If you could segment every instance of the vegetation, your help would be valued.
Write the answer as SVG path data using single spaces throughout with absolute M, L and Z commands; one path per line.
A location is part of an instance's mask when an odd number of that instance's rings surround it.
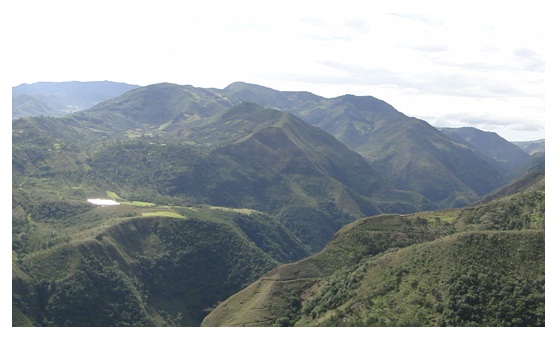
M 321 283 L 321 290 L 304 302 L 300 324 L 327 326 L 545 326 L 543 232 L 528 231 L 524 232 L 467 232 L 419 245 L 408 247 L 397 252 L 390 252 L 378 257 L 365 259 L 356 270 L 350 273 L 336 273 Z
M 21 291 L 14 291 L 14 307 L 24 314 L 28 322 L 34 325 L 79 326 L 176 325 L 199 325 L 207 309 L 246 285 L 278 263 L 271 255 L 281 259 L 285 257 L 300 258 L 306 251 L 288 245 L 298 245 L 287 234 L 274 246 L 270 246 L 265 234 L 256 230 L 265 230 L 266 226 L 249 228 L 242 219 L 238 220 L 240 226 L 228 221 L 212 222 L 201 220 L 162 216 L 141 218 L 135 217 L 118 222 L 111 226 L 95 227 L 85 233 L 76 233 L 65 242 L 27 253 L 23 248 L 18 250 L 16 263 L 22 274 L 16 279 L 22 284 Z M 246 232 L 252 237 L 260 238 L 258 242 L 249 241 Z
M 224 89 L 224 94 L 237 102 L 248 101 L 290 112 L 312 125 L 320 127 L 368 160 L 394 182 L 397 187 L 419 193 L 440 207 L 463 207 L 506 182 L 505 171 L 518 167 L 527 157 L 516 159 L 511 156 L 488 162 L 487 156 L 471 144 L 464 146 L 464 141 L 449 138 L 433 127 L 423 121 L 407 117 L 385 102 L 372 97 L 363 97 L 347 95 L 329 99 L 302 92 L 283 92 L 247 83 L 235 83 Z M 511 155 L 510 148 L 511 144 L 505 141 L 491 148 L 494 155 L 505 152 Z M 484 140 L 473 139 L 474 145 Z
M 31 84 L 22 84 L 12 88 L 12 119 L 16 119 L 21 117 L 42 116 L 62 116 L 78 110 L 89 108 L 98 103 L 107 99 L 119 96 L 125 92 L 139 87 L 139 86 L 107 81 L 101 82 L 42 82 Z
M 545 268 L 544 189 L 542 181 L 523 192 L 476 207 L 421 213 L 407 216 L 383 215 L 362 219 L 346 226 L 338 232 L 323 251 L 297 263 L 280 266 L 220 305 L 205 318 L 202 326 L 269 326 L 273 325 L 288 326 L 545 326 Z M 233 313 L 242 312 L 242 317 Z
M 238 82 L 223 90 L 163 84 L 136 89 L 87 110 L 60 117 L 17 118 L 12 122 L 12 325 L 17 326 L 197 326 L 202 325 L 318 326 L 325 325 L 408 326 L 442 325 L 544 326 L 543 238 L 545 229 L 544 161 L 535 156 L 523 165 L 503 173 L 471 146 L 447 137 L 422 121 L 408 118 L 385 103 L 370 97 L 344 96 L 330 100 L 307 93 L 284 93 Z M 93 206 L 86 199 L 108 197 L 121 203 L 117 206 Z M 504 188 L 487 196 L 477 205 L 469 204 L 489 191 L 520 175 Z M 440 206 L 470 206 L 436 211 Z M 312 127 L 305 120 L 323 128 Z
M 157 211 L 153 212 L 146 212 L 142 213 L 142 216 L 151 217 L 162 217 L 181 218 L 185 218 L 185 217 L 179 214 L 174 212 L 164 211 Z

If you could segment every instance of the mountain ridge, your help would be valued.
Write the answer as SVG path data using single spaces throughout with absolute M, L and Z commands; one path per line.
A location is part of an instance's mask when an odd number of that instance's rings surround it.
M 288 112 L 328 132 L 365 158 L 375 167 L 383 172 L 398 188 L 418 192 L 440 207 L 463 206 L 477 200 L 493 189 L 514 178 L 514 165 L 518 166 L 519 159 L 513 164 L 507 164 L 494 158 L 483 153 L 485 147 L 464 143 L 463 139 L 444 135 L 438 130 L 422 120 L 406 116 L 387 103 L 370 96 L 345 95 L 333 98 L 326 98 L 306 92 L 280 91 L 258 85 L 241 82 L 235 82 L 223 89 L 206 89 L 168 83 L 161 83 L 138 88 L 123 95 L 103 102 L 87 110 L 73 114 L 73 123 L 95 122 L 96 126 L 88 126 L 79 131 L 94 136 L 101 136 L 99 128 L 112 134 L 121 133 L 126 137 L 136 134 L 152 137 L 163 132 L 171 133 L 176 137 L 189 139 L 200 144 L 215 145 L 207 128 L 210 123 L 234 105 L 245 101 L 257 103 L 265 107 Z M 451 155 L 467 158 L 462 165 L 457 165 Z
M 88 108 L 98 103 L 111 98 L 116 97 L 131 89 L 138 88 L 139 86 L 120 82 L 104 81 L 91 81 L 87 82 L 73 81 L 67 82 L 39 82 L 31 84 L 22 84 L 12 88 L 12 119 L 30 116 L 62 116 L 70 113 Z M 25 106 L 29 104 L 41 105 L 31 110 Z
M 399 213 L 436 208 L 433 204 L 418 194 L 396 188 L 377 170 L 356 153 L 321 129 L 310 125 L 292 114 L 250 103 L 242 103 L 228 109 L 220 107 L 219 113 L 201 121 L 174 120 L 183 113 L 176 113 L 160 104 L 158 109 L 144 109 L 143 119 L 137 117 L 135 109 L 131 109 L 132 116 L 119 108 L 117 115 L 102 107 L 109 103 L 102 103 L 95 108 L 58 119 L 15 120 L 13 167 L 17 178 L 24 175 L 55 176 L 59 179 L 88 184 L 130 195 L 145 194 L 158 198 L 174 198 L 196 204 L 205 203 L 218 206 L 256 209 L 278 217 L 306 244 L 314 250 L 320 249 L 340 226 L 352 219 L 383 212 Z M 129 107 L 125 98 L 146 92 L 145 87 L 124 95 L 125 99 L 117 99 Z M 37 153 L 34 144 L 44 144 L 50 151 Z M 183 86 L 170 85 L 173 91 L 185 95 Z M 25 160 L 31 156 L 37 157 L 36 163 Z M 146 121 L 151 121 L 149 128 L 140 128 Z
M 442 137 L 439 131 L 425 122 L 406 116 L 387 103 L 370 96 L 345 95 L 329 99 L 313 95 L 310 105 L 298 101 L 298 96 L 305 95 L 298 92 L 283 92 L 256 85 L 236 81 L 229 89 L 222 90 L 224 94 L 237 100 L 252 99 L 259 104 L 276 108 L 292 113 L 313 125 L 321 127 L 367 159 L 376 167 L 381 169 L 400 188 L 411 189 L 422 194 L 442 207 L 455 206 L 463 206 L 488 192 L 502 182 L 496 183 L 499 174 L 480 154 L 463 150 L 462 145 Z M 439 191 L 431 191 L 431 187 L 436 183 L 428 178 L 417 182 L 411 182 L 408 177 L 425 170 L 424 165 L 417 165 L 409 161 L 405 156 L 418 156 L 418 151 L 423 152 L 422 157 L 431 157 L 426 161 L 438 166 L 437 175 L 452 183 Z M 461 151 L 479 164 L 460 173 L 455 171 L 456 167 L 448 167 L 452 161 L 440 160 L 446 157 L 444 151 L 440 151 L 441 143 L 447 143 L 442 147 L 451 148 L 455 151 Z M 417 141 L 417 134 L 423 135 L 425 144 L 431 143 L 429 153 L 424 149 L 417 149 L 414 145 Z M 475 183 L 472 176 L 467 175 L 474 170 L 483 171 L 485 175 L 477 175 L 483 179 Z M 403 148 L 399 145 L 403 141 L 410 143 Z M 459 195 L 454 194 L 459 189 Z
M 306 92 L 279 93 L 272 89 L 235 82 L 228 91 L 165 83 L 135 89 L 84 110 L 57 118 L 41 117 L 19 118 L 12 121 L 12 325 L 49 326 L 199 326 L 205 317 L 218 317 L 226 305 L 241 315 L 253 309 L 250 296 L 240 304 L 228 301 L 259 285 L 261 298 L 252 298 L 272 311 L 261 320 L 247 314 L 244 323 L 271 325 L 427 325 L 434 322 L 449 325 L 485 324 L 542 325 L 543 301 L 541 252 L 544 223 L 544 157 L 534 156 L 508 178 L 528 173 L 491 195 L 481 205 L 469 205 L 494 185 L 501 188 L 506 180 L 473 146 L 453 140 L 419 119 L 408 117 L 378 99 L 348 95 L 329 100 Z M 503 271 L 504 278 L 483 268 L 467 270 L 467 266 L 512 264 L 529 273 L 528 281 L 516 277 L 522 273 Z M 499 309 L 468 293 L 473 292 L 526 307 L 525 316 L 512 304 L 498 318 Z M 398 188 L 397 181 L 438 192 L 437 203 L 410 188 Z M 120 205 L 96 208 L 87 199 L 108 197 Z M 446 285 L 440 298 L 449 298 L 449 303 L 431 298 L 437 291 L 423 291 L 442 281 Z M 369 283 L 360 283 L 364 278 L 376 280 L 372 285 L 382 285 L 382 296 L 366 293 Z M 461 259 L 446 255 L 448 264 L 429 263 L 447 248 Z M 338 138 L 356 146 L 373 146 L 368 159 Z M 236 100 L 244 94 L 247 100 L 253 94 L 269 105 Z M 483 309 L 491 320 L 481 321 L 473 313 Z M 480 289 L 469 287 L 479 281 L 496 286 Z M 379 268 L 378 260 L 383 258 L 396 268 Z M 295 115 L 312 116 L 321 127 Z M 441 210 L 434 209 L 467 204 L 468 208 Z M 450 265 L 456 274 L 437 274 L 436 270 L 448 270 Z M 372 303 L 354 300 L 357 292 Z M 532 243 L 533 255 L 527 249 L 513 250 Z M 337 131 L 337 136 L 324 130 L 325 125 Z M 225 319 L 226 324 L 239 325 L 239 321 Z M 381 308 L 389 315 L 381 315 L 373 308 Z
M 460 128 L 441 128 L 441 131 L 447 135 L 466 142 L 481 153 L 494 162 L 494 166 L 498 168 L 501 173 L 505 174 L 519 167 L 528 160 L 529 154 L 522 150 L 517 146 L 507 141 L 494 132 L 486 132 L 470 127 L 464 127 Z

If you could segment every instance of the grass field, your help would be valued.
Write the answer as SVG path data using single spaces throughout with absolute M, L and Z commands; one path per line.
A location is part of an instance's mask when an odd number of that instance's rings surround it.
M 154 212 L 150 212 L 140 213 L 145 217 L 164 217 L 181 218 L 185 219 L 186 217 L 177 213 L 173 212 L 165 211 L 156 211 Z
M 258 211 L 250 209 L 244 208 L 232 208 L 216 206 L 209 206 L 210 209 L 225 211 L 241 213 L 244 214 L 249 215 L 255 212 L 259 212 Z
M 123 205 L 129 205 L 134 206 L 145 207 L 156 206 L 156 204 L 148 202 L 136 201 L 121 201 L 120 203 Z

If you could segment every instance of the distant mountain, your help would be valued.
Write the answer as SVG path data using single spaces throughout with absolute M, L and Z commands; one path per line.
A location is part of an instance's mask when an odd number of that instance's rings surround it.
M 464 127 L 460 128 L 441 128 L 440 130 L 446 135 L 458 141 L 462 141 L 487 157 L 492 165 L 499 170 L 502 174 L 506 174 L 524 164 L 530 157 L 525 151 L 523 151 L 517 146 L 507 141 L 494 132 L 487 132 L 471 127 Z
M 40 98 L 34 95 L 13 93 L 12 96 L 12 119 L 23 117 L 44 116 L 54 116 L 58 117 L 67 114 L 63 105 L 58 104 L 58 103 L 47 98 Z
M 12 119 L 23 117 L 36 116 L 61 116 L 76 111 L 86 109 L 107 99 L 119 96 L 125 92 L 140 86 L 107 81 L 87 82 L 74 82 L 41 82 L 30 84 L 22 84 L 12 88 Z
M 504 178 L 487 160 L 484 155 L 474 148 L 466 145 L 461 141 L 452 140 L 424 121 L 406 116 L 385 102 L 369 96 L 362 97 L 349 95 L 328 99 L 305 92 L 282 92 L 256 85 L 238 82 L 225 88 L 221 93 L 236 102 L 248 100 L 266 106 L 290 112 L 311 124 L 320 127 L 360 154 L 392 180 L 397 187 L 418 192 L 442 207 L 461 206 L 468 204 L 497 187 L 504 182 Z
M 215 145 L 215 135 L 228 137 L 225 133 L 200 133 L 204 126 L 234 105 L 244 102 L 253 102 L 263 106 L 288 112 L 328 132 L 365 158 L 385 175 L 398 188 L 418 192 L 440 207 L 462 206 L 474 201 L 507 181 L 503 170 L 521 161 L 518 153 L 513 153 L 517 158 L 502 159 L 509 155 L 498 157 L 501 151 L 493 150 L 493 156 L 484 153 L 488 148 L 464 142 L 463 138 L 458 137 L 450 138 L 423 121 L 405 116 L 387 103 L 372 97 L 361 97 L 349 95 L 328 99 L 306 92 L 278 91 L 258 85 L 236 82 L 223 89 L 207 89 L 164 83 L 142 87 L 101 103 L 89 109 L 87 113 L 79 113 L 72 117 L 72 123 L 87 125 L 78 132 L 84 137 L 113 137 L 118 132 L 125 138 L 133 133 L 151 137 L 155 135 L 172 135 L 201 144 Z
M 532 189 L 507 197 L 496 199 L 485 205 L 470 208 L 413 214 L 405 216 L 383 215 L 361 219 L 342 228 L 321 252 L 298 262 L 281 265 L 220 304 L 204 320 L 201 326 L 326 326 L 545 326 L 545 237 L 544 222 L 545 196 L 543 185 L 535 183 Z
M 545 141 L 546 140 L 542 139 L 541 140 L 529 141 L 520 141 L 512 142 L 512 143 L 520 148 L 524 151 L 531 155 L 532 155 L 538 152 L 544 153 L 545 151 Z
M 504 186 L 497 189 L 485 197 L 480 202 L 484 203 L 497 198 L 522 192 L 532 189 L 536 186 L 538 187 L 545 184 L 545 158 L 544 154 L 540 152 L 536 152 L 525 164 L 515 170 L 514 174 L 517 178 L 508 183 Z

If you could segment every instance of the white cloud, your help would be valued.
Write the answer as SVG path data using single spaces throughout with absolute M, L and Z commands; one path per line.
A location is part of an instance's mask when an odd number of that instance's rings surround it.
M 526 113 L 525 105 L 533 106 L 543 130 L 545 70 L 544 18 L 541 14 L 525 13 L 429 14 L 412 12 L 390 14 L 376 13 L 363 8 L 346 6 L 341 10 L 327 10 L 320 12 L 290 10 L 286 7 L 273 13 L 275 7 L 263 12 L 234 10 L 230 4 L 213 12 L 209 4 L 205 8 L 176 10 L 161 6 L 154 10 L 123 11 L 102 11 L 89 7 L 58 12 L 54 10 L 22 12 L 13 16 L 13 70 L 12 85 L 41 81 L 94 80 L 110 80 L 143 85 L 161 82 L 168 82 L 206 87 L 224 87 L 234 81 L 252 82 L 281 90 L 304 90 L 328 97 L 349 93 L 374 96 L 384 100 L 410 115 L 422 118 L 440 111 L 436 121 L 441 121 L 446 113 L 475 113 L 482 111 L 506 122 L 509 116 Z

